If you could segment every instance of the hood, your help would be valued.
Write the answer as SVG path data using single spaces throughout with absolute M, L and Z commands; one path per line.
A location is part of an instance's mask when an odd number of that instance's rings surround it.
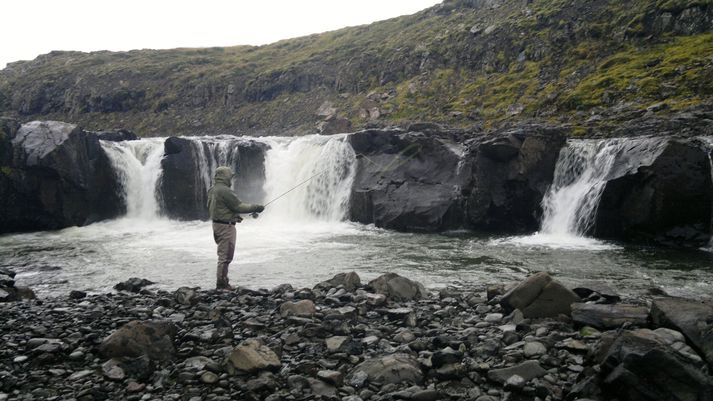
M 233 173 L 230 167 L 225 166 L 221 166 L 216 169 L 214 177 L 214 184 L 223 184 L 229 187 L 232 185 L 232 181 Z

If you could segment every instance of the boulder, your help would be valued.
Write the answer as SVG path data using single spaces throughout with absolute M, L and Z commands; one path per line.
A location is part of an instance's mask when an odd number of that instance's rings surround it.
M 672 328 L 683 333 L 690 342 L 704 357 L 710 366 L 713 367 L 713 304 L 680 298 L 666 297 L 668 298 L 657 298 L 652 301 L 651 312 L 651 318 L 654 325 L 664 327 Z
M 607 350 L 601 365 L 601 385 L 605 399 L 656 400 L 704 400 L 713 399 L 713 379 L 702 372 L 700 368 L 663 343 L 659 337 L 649 330 L 638 330 L 634 331 L 625 331 L 618 336 Z
M 120 130 L 106 131 L 99 131 L 93 133 L 101 140 L 116 142 L 126 141 L 133 140 L 139 140 L 139 137 L 133 132 L 129 130 L 121 129 Z
M 124 325 L 102 341 L 99 350 L 104 356 L 112 358 L 129 357 L 138 357 L 142 355 L 146 355 L 152 360 L 167 360 L 172 358 L 175 354 L 175 350 L 173 342 L 177 333 L 177 328 L 172 322 L 168 321 L 153 320 L 147 321 L 138 321 L 134 320 Z
M 268 347 L 264 345 L 261 341 L 254 339 L 250 339 L 244 341 L 229 353 L 228 357 L 228 361 L 237 369 L 248 372 L 253 372 L 263 370 L 277 370 L 281 368 L 282 364 L 277 354 Z
M 22 125 L 17 129 L 3 132 L 0 136 L 1 151 L 0 160 L 0 232 L 29 231 L 57 229 L 76 225 L 80 226 L 104 219 L 116 217 L 125 211 L 121 187 L 110 160 L 101 145 L 97 136 L 71 124 L 53 121 L 34 121 Z
M 442 134 L 428 134 L 393 129 L 389 130 L 366 130 L 349 135 L 348 139 L 357 156 L 356 174 L 350 200 L 350 220 L 391 229 L 407 231 L 436 231 L 461 227 L 463 198 L 461 193 L 469 178 L 467 166 L 463 161 L 464 149 L 463 145 Z
M 647 308 L 643 306 L 622 304 L 615 304 L 611 305 L 603 304 L 595 304 L 573 303 L 571 314 L 573 321 L 578 324 L 590 326 L 600 329 L 614 329 L 619 327 L 625 323 L 629 323 L 638 326 L 646 326 L 648 323 L 649 312 Z
M 316 308 L 314 302 L 310 300 L 301 300 L 296 302 L 292 302 L 288 301 L 281 304 L 279 309 L 281 317 L 286 317 L 291 315 L 300 316 L 313 316 L 316 312 Z
M 174 297 L 177 303 L 188 306 L 194 305 L 199 301 L 198 296 L 195 290 L 191 288 L 187 287 L 181 287 L 174 292 Z
M 493 381 L 503 384 L 507 382 L 512 377 L 516 375 L 522 378 L 526 382 L 535 378 L 538 378 L 546 375 L 547 371 L 536 361 L 532 360 L 528 360 L 518 365 L 499 369 L 493 369 L 488 372 L 488 378 Z
M 419 384 L 423 381 L 423 374 L 416 359 L 406 354 L 397 354 L 399 353 L 370 359 L 363 362 L 350 371 L 347 377 L 347 381 L 351 382 L 360 376 L 365 377 L 369 383 L 380 385 L 392 383 L 395 384 L 401 384 L 405 382 Z
M 349 272 L 347 273 L 338 273 L 331 279 L 320 283 L 315 286 L 315 289 L 323 289 L 327 290 L 332 288 L 336 288 L 342 286 L 346 291 L 352 292 L 361 286 L 361 282 L 360 278 L 356 272 Z
M 627 168 L 615 169 L 618 173 L 608 180 L 603 190 L 596 214 L 593 235 L 602 238 L 609 238 L 649 244 L 654 243 L 671 246 L 689 246 L 698 248 L 707 244 L 711 234 L 711 204 L 713 200 L 713 185 L 711 179 L 711 167 L 707 151 L 700 143 L 694 140 L 655 138 L 629 145 L 616 160 Z M 646 147 L 639 158 L 627 156 L 638 152 L 632 146 Z
M 369 286 L 374 289 L 377 293 L 382 294 L 393 300 L 400 301 L 405 301 L 419 299 L 427 296 L 428 293 L 422 284 L 401 276 L 395 273 L 387 273 L 369 282 Z
M 323 121 L 317 122 L 317 130 L 319 134 L 326 135 L 332 135 L 336 134 L 352 132 L 353 130 L 351 121 L 348 119 L 343 117 L 339 117 L 333 114 L 329 116 Z
M 551 278 L 549 274 L 545 272 L 540 272 L 531 276 L 509 291 L 502 298 L 500 303 L 508 313 L 516 309 L 521 310 L 525 318 L 534 318 L 555 317 L 560 314 L 570 315 L 571 311 L 571 307 L 572 303 L 579 302 L 580 298 L 573 292 Z
M 133 277 L 123 282 L 117 283 L 113 288 L 119 291 L 124 291 L 136 293 L 140 292 L 142 288 L 151 285 L 155 283 L 145 279 Z

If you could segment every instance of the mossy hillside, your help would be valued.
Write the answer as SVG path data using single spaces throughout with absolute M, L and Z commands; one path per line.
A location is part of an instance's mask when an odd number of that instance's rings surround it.
M 642 109 L 655 102 L 666 101 L 674 109 L 695 105 L 710 97 L 710 71 L 704 53 L 710 54 L 710 27 L 699 21 L 710 21 L 713 10 L 709 0 L 687 1 L 635 0 L 627 3 L 610 0 L 534 0 L 526 5 L 520 1 L 506 0 L 490 7 L 479 1 L 457 0 L 411 15 L 371 24 L 277 42 L 271 45 L 197 49 L 147 50 L 124 52 L 54 52 L 30 62 L 17 63 L 0 72 L 0 112 L 24 119 L 49 118 L 77 122 L 90 129 L 127 127 L 145 135 L 162 135 L 208 133 L 246 133 L 313 132 L 319 118 L 314 113 L 325 100 L 334 104 L 340 116 L 350 118 L 355 128 L 374 123 L 388 124 L 418 120 L 432 120 L 465 127 L 479 122 L 486 126 L 532 118 L 566 122 L 582 112 L 625 102 Z
M 607 58 L 599 64 L 595 71 L 580 81 L 562 103 L 570 108 L 581 109 L 606 106 L 620 101 L 641 103 L 642 107 L 665 100 L 674 110 L 697 104 L 713 97 L 713 32 L 696 36 L 669 38 L 667 42 L 644 48 L 638 48 L 631 46 Z

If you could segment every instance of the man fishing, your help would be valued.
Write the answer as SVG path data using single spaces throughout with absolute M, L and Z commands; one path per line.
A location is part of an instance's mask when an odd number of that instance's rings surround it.
M 264 210 L 264 206 L 244 203 L 239 200 L 235 193 L 231 190 L 233 173 L 229 167 L 222 166 L 215 169 L 214 184 L 208 191 L 208 204 L 209 214 L 212 224 L 214 239 L 217 245 L 217 253 L 218 257 L 216 289 L 231 289 L 228 278 L 228 268 L 234 256 L 236 237 L 236 231 L 235 224 L 242 222 L 241 213 L 259 213 Z

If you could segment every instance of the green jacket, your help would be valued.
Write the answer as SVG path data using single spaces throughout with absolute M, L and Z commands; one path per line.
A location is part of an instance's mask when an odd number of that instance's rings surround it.
M 239 200 L 236 195 L 231 189 L 233 173 L 229 167 L 222 166 L 217 168 L 215 172 L 214 185 L 208 190 L 208 204 L 209 216 L 211 220 L 217 220 L 227 222 L 238 222 L 242 220 L 239 213 L 250 213 L 262 211 L 262 206 L 244 203 Z

